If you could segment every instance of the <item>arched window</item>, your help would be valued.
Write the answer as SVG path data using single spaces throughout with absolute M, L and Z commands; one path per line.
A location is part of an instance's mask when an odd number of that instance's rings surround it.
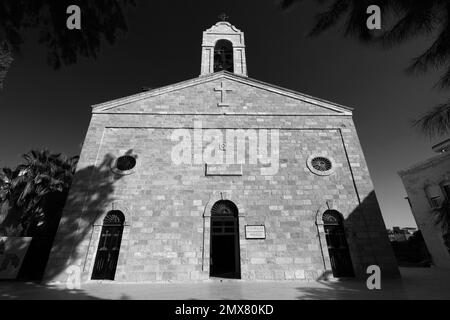
M 328 250 L 333 273 L 334 277 L 350 277 L 354 276 L 354 273 L 349 250 L 347 242 L 343 223 L 343 219 L 340 213 L 334 210 L 328 210 L 324 212 L 322 217 Z
M 125 218 L 124 214 L 118 210 L 109 211 L 103 221 L 103 225 L 99 241 L 92 277 L 92 279 L 101 279 L 114 280 L 120 248 Z
M 231 42 L 227 40 L 219 40 L 216 44 L 214 50 L 214 72 L 225 70 L 225 71 L 234 72 L 233 46 Z
M 222 201 L 218 201 L 212 206 L 211 211 L 211 215 L 214 216 L 224 216 L 237 217 L 238 215 L 238 209 L 235 204 L 231 201 L 227 200 L 220 200 Z
M 340 214 L 333 210 L 328 210 L 323 214 L 322 218 L 324 225 L 337 225 L 341 224 L 341 222 L 342 218 L 341 218 Z

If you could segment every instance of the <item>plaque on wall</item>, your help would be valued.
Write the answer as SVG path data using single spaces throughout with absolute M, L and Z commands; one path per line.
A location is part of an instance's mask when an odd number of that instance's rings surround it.
M 242 164 L 223 164 L 219 165 L 213 164 L 205 164 L 205 175 L 208 176 L 241 176 L 243 175 L 242 170 Z
M 245 235 L 246 239 L 266 239 L 266 236 L 265 225 L 246 225 L 245 228 Z

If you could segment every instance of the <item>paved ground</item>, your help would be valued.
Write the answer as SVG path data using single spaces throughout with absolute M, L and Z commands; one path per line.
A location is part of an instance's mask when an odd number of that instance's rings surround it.
M 430 268 L 401 268 L 402 279 L 393 281 L 382 281 L 382 290 L 368 290 L 364 282 L 352 281 L 325 281 L 304 283 L 300 282 L 248 282 L 239 280 L 229 281 L 213 281 L 193 284 L 181 283 L 172 283 L 160 284 L 142 283 L 134 284 L 105 282 L 82 285 L 81 290 L 69 290 L 62 286 L 51 286 L 29 283 L 7 282 L 0 282 L 0 299 L 147 299 L 154 300 L 165 299 L 169 300 L 186 299 L 240 299 L 273 300 L 312 299 L 450 299 L 450 270 Z

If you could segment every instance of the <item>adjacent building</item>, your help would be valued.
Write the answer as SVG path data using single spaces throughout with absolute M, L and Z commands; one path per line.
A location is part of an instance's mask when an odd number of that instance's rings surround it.
M 450 199 L 450 153 L 448 152 L 450 145 L 450 139 L 433 146 L 433 150 L 439 154 L 427 160 L 417 164 L 405 170 L 399 172 L 407 193 L 410 206 L 418 227 L 421 231 L 434 264 L 438 267 L 450 268 L 450 239 L 449 234 L 442 230 L 442 223 L 438 218 L 438 214 L 440 210 L 445 210 Z

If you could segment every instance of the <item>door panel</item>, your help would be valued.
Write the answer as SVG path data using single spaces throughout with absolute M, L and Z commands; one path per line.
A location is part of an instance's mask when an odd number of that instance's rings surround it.
M 211 235 L 210 258 L 210 275 L 214 277 L 233 278 L 240 278 L 240 272 L 239 267 L 240 263 L 239 244 L 239 232 L 237 218 L 232 216 L 228 217 L 211 217 Z
M 93 272 L 92 279 L 114 280 L 117 263 L 120 249 L 121 237 L 122 239 L 123 226 L 103 226 L 101 234 L 98 248 Z
M 327 245 L 333 272 L 334 277 L 350 277 L 354 276 L 353 268 L 350 256 L 349 250 L 345 236 L 344 230 L 342 224 L 335 225 L 324 225 Z

